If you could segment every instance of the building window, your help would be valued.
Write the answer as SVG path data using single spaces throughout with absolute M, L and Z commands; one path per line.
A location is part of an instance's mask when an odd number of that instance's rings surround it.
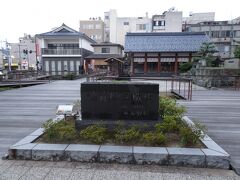
M 230 37 L 231 32 L 230 31 L 226 31 L 226 37 Z
M 109 16 L 105 16 L 105 19 L 108 20 L 109 18 Z
M 137 26 L 137 30 L 146 30 L 146 24 L 137 24 L 136 28 Z
M 110 48 L 102 48 L 102 53 L 110 53 Z
M 226 31 L 221 31 L 221 35 L 220 36 L 221 38 L 225 38 L 226 36 Z
M 219 31 L 212 31 L 211 37 L 214 38 L 219 38 Z
M 165 21 L 163 20 L 161 21 L 160 22 L 160 26 L 165 26 Z
M 240 31 L 234 31 L 234 37 L 240 37 Z
M 95 29 L 101 29 L 101 24 L 96 24 L 95 27 Z
M 228 46 L 224 46 L 224 52 L 229 52 L 230 47 Z
M 81 27 L 84 29 L 94 29 L 94 25 L 92 24 L 85 24 Z
M 124 22 L 123 25 L 129 25 L 129 22 Z
M 163 20 L 159 21 L 153 21 L 154 26 L 165 26 L 165 21 Z

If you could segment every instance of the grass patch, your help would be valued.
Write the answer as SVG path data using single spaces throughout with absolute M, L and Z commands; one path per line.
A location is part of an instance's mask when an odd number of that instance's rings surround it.
M 16 88 L 10 87 L 0 87 L 0 92 L 3 91 L 15 89 Z

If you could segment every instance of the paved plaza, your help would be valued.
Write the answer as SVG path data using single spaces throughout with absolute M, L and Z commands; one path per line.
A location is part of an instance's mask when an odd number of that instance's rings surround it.
M 227 170 L 206 169 L 152 166 L 118 165 L 71 163 L 72 162 L 54 162 L 12 161 L 6 161 L 0 160 L 0 179 L 77 179 L 104 179 L 184 179 L 240 179 L 233 171 Z M 50 118 L 55 116 L 56 108 L 59 104 L 69 104 L 80 98 L 80 84 L 85 79 L 73 81 L 57 81 L 47 84 L 28 87 L 0 92 L 0 156 L 5 154 L 9 146 L 15 143 L 41 126 L 43 122 Z M 189 112 L 188 116 L 203 123 L 207 126 L 209 135 L 232 156 L 232 163 L 234 163 L 235 167 L 239 167 L 240 161 L 240 93 L 239 91 L 205 90 L 195 88 L 193 94 L 193 101 L 178 101 L 187 107 Z
M 110 164 L 69 162 L 55 162 L 33 161 L 22 161 L 12 160 L 4 161 L 0 160 L 0 180 L 168 180 L 166 179 L 175 180 L 236 180 L 240 179 L 234 172 L 229 170 L 209 169 L 200 168 L 178 167 L 157 166 L 153 165 L 132 165 Z

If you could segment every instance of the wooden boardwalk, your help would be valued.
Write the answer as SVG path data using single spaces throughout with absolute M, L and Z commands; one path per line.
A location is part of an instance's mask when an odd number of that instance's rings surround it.
M 69 104 L 76 100 L 80 98 L 80 83 L 84 80 L 78 80 L 74 81 L 58 81 L 46 84 L 27 87 L 5 91 L 0 92 L 0 156 L 7 152 L 8 147 L 38 128 L 41 127 L 42 123 L 48 119 L 54 117 L 55 115 L 57 105 L 62 104 Z
M 8 147 L 41 126 L 43 122 L 52 117 L 54 117 L 57 105 L 71 103 L 80 98 L 80 83 L 85 80 L 77 80 L 75 81 L 58 81 L 47 84 L 39 85 L 17 89 L 0 92 L 0 156 L 7 152 Z M 193 101 L 186 101 L 180 100 L 179 103 L 188 107 L 188 116 L 205 124 L 208 129 L 208 134 L 228 152 L 232 157 L 233 163 L 240 167 L 240 91 L 204 90 L 193 90 Z
M 188 111 L 188 117 L 194 120 L 198 121 L 202 123 L 207 127 L 208 131 L 208 135 L 230 154 L 232 159 L 232 163 L 236 168 L 240 168 L 240 91 L 215 90 L 198 90 L 193 92 L 193 101 L 179 101 L 179 103 L 187 107 Z

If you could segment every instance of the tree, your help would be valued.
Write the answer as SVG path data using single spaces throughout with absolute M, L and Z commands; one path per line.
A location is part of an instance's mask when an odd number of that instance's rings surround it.
M 237 46 L 235 49 L 234 54 L 235 58 L 236 58 L 240 59 L 240 46 Z
M 213 66 L 213 60 L 214 62 L 216 58 L 215 58 L 213 54 L 216 52 L 216 48 L 214 44 L 210 42 L 205 42 L 207 43 L 203 43 L 198 53 L 199 53 L 200 57 L 198 60 L 204 60 L 206 61 L 206 65 L 210 67 Z

